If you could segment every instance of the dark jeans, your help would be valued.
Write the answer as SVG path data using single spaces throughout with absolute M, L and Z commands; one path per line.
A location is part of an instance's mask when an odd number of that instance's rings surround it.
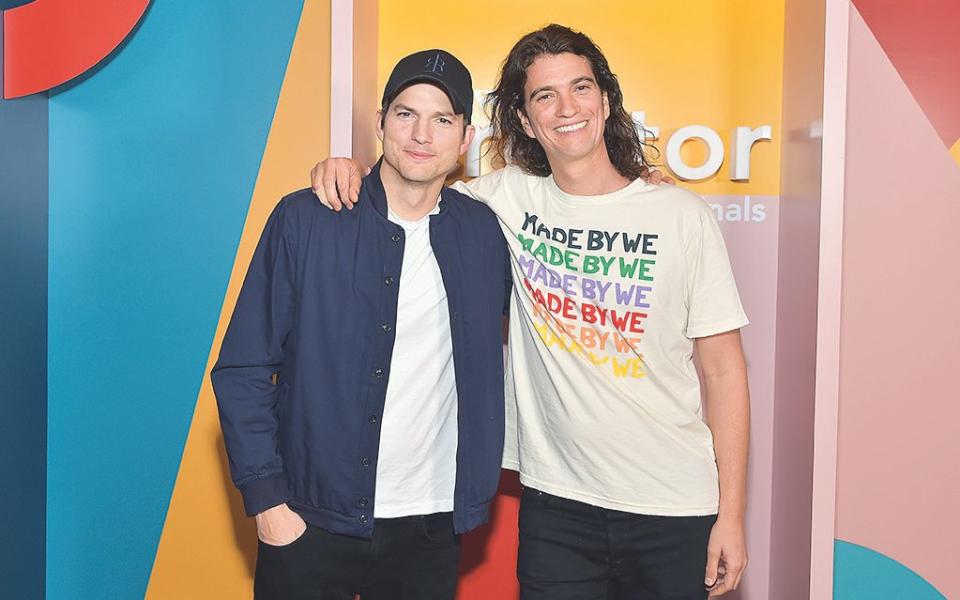
M 256 600 L 353 600 L 356 593 L 364 600 L 452 600 L 455 594 L 460 550 L 459 536 L 455 536 L 451 512 L 430 515 L 376 520 L 372 540 L 341 535 L 308 525 L 305 533 L 291 544 L 280 547 L 259 543 L 254 589 Z
M 520 539 L 518 571 L 522 600 L 701 600 L 707 597 L 704 581 L 708 538 L 716 516 L 678 517 L 649 516 L 605 509 L 525 488 L 522 497 L 519 519 Z

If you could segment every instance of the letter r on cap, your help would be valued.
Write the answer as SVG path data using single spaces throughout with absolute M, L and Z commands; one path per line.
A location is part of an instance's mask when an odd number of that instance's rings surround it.
M 439 52 L 436 56 L 427 60 L 427 70 L 430 70 L 432 72 L 443 72 L 445 66 L 445 62 L 442 58 Z

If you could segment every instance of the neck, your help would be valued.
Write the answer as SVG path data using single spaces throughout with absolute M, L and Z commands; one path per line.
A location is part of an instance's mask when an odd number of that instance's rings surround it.
M 552 160 L 548 159 L 555 182 L 560 189 L 572 195 L 589 196 L 601 195 L 611 193 L 628 186 L 631 181 L 619 173 L 609 159 L 605 145 L 600 145 L 596 152 L 588 156 L 575 160 Z
M 399 217 L 407 221 L 416 221 L 428 214 L 436 207 L 444 179 L 440 178 L 427 182 L 418 182 L 406 180 L 392 167 L 385 161 L 381 164 L 380 175 L 384 188 L 389 208 Z

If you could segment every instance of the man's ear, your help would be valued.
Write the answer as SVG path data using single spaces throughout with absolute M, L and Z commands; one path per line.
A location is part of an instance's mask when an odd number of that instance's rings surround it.
M 459 155 L 462 156 L 466 153 L 475 136 L 476 131 L 474 125 L 467 125 L 464 131 L 464 136 L 459 151 Z
M 376 112 L 376 130 L 377 136 L 382 144 L 384 136 L 383 131 L 383 121 L 385 117 L 383 109 L 378 109 Z
M 523 110 L 521 109 L 517 109 L 517 114 L 520 120 L 523 129 L 527 136 L 531 138 L 535 138 L 535 135 Z
M 604 120 L 608 119 L 610 115 L 610 109 L 608 96 L 606 92 L 603 92 L 602 97 L 603 108 L 604 114 Z

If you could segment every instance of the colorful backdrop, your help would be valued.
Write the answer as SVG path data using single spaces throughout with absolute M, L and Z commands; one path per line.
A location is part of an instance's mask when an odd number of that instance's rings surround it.
M 460 55 L 473 70 L 477 89 L 491 88 L 498 63 L 518 35 L 545 24 L 546 4 L 494 2 L 481 11 L 467 7 L 391 1 L 356 4 L 355 33 L 376 22 L 379 34 L 362 45 L 332 24 L 348 1 L 283 2 L 264 9 L 241 3 L 227 12 L 205 4 L 131 1 L 104 23 L 105 0 L 83 9 L 62 0 L 36 0 L 5 12 L 5 61 L 5 110 L 39 104 L 33 136 L 48 188 L 31 190 L 38 230 L 49 234 L 28 239 L 46 251 L 30 272 L 48 271 L 33 293 L 35 318 L 22 338 L 48 328 L 48 348 L 35 347 L 33 366 L 47 370 L 47 389 L 32 390 L 47 414 L 23 415 L 36 426 L 31 446 L 40 452 L 46 473 L 19 471 L 23 484 L 33 482 L 40 509 L 24 533 L 46 532 L 31 539 L 45 564 L 35 568 L 49 598 L 249 598 L 256 534 L 229 482 L 208 374 L 265 217 L 281 194 L 305 185 L 309 165 L 330 151 L 331 123 L 343 122 L 330 103 L 349 90 L 330 88 L 337 77 L 331 56 L 349 43 L 353 92 L 364 79 L 382 81 L 393 62 L 408 51 L 441 45 Z M 667 141 L 682 129 L 702 136 L 682 143 L 667 171 L 713 162 L 706 175 L 688 184 L 711 201 L 725 229 L 752 324 L 745 334 L 756 405 L 749 536 L 754 559 L 743 597 L 764 598 L 768 586 L 772 473 L 773 357 L 775 326 L 783 2 L 698 2 L 691 8 L 615 3 L 618 18 L 586 12 L 575 1 L 549 3 L 550 19 L 587 30 L 605 50 L 623 82 L 627 108 L 658 134 L 665 164 Z M 491 525 L 468 537 L 460 598 L 510 598 L 514 593 L 516 480 L 506 473 Z M 347 119 L 370 124 L 376 96 L 368 91 L 353 98 Z M 743 126 L 765 139 L 736 151 L 734 129 Z M 750 165 L 749 179 L 730 172 L 733 155 Z
M 12 484 L 3 484 L 3 511 L 13 528 L 11 539 L 4 532 L 4 568 L 0 596 L 14 598 L 78 598 L 142 598 L 156 563 L 164 564 L 158 548 L 189 435 L 196 409 L 202 422 L 207 364 L 246 220 L 263 219 L 256 197 L 272 205 L 282 192 L 300 184 L 313 156 L 326 152 L 326 3 L 312 2 L 303 22 L 318 28 L 299 82 L 295 137 L 271 143 L 280 127 L 272 129 L 303 7 L 299 1 L 268 6 L 242 2 L 226 11 L 210 3 L 159 2 L 146 8 L 146 2 L 61 2 L 38 0 L 4 12 L 4 89 L 7 96 L 36 92 L 41 94 L 4 101 L 4 116 L 17 110 L 15 125 L 36 125 L 20 132 L 3 120 L 3 202 L 24 213 L 4 222 L 4 237 L 34 250 L 43 243 L 42 259 L 15 262 L 24 273 L 3 270 L 4 288 L 25 290 L 17 299 L 5 293 L 3 327 L 17 328 L 14 353 L 24 362 L 43 350 L 43 369 L 19 370 L 2 402 L 15 412 L 3 425 L 14 432 Z M 218 495 L 197 499 L 192 515 L 213 505 L 212 513 L 233 527 L 227 483 L 216 469 Z M 173 592 L 164 598 L 240 597 L 229 589 L 200 588 L 203 570 L 186 570 L 197 577 L 186 597 Z M 238 533 L 216 562 L 227 565 L 249 542 L 247 520 L 236 520 Z M 27 179 L 26 161 L 39 146 L 50 158 L 27 164 L 36 176 L 30 189 L 6 186 L 7 178 Z M 299 149 L 295 158 L 276 156 L 262 178 L 259 169 L 277 147 Z M 60 35 L 73 43 L 67 47 L 32 43 Z M 219 440 L 202 441 L 216 461 Z M 48 241 L 29 226 L 32 221 L 50 233 Z M 37 389 L 36 375 L 44 376 L 47 390 Z M 4 244 L 4 263 L 15 257 Z
M 955 226 L 960 220 L 960 43 L 957 33 L 960 5 L 950 0 L 934 0 L 913 5 L 887 0 L 853 0 L 849 8 L 849 54 L 844 175 L 842 277 L 836 478 L 834 589 L 836 599 L 897 598 L 920 600 L 960 597 L 957 557 L 960 553 L 960 522 L 955 515 L 960 502 L 960 444 L 957 433 L 960 411 L 954 373 L 960 350 L 960 319 L 957 309 L 960 279 L 956 265 L 960 247 Z
M 627 109 L 656 133 L 664 170 L 679 176 L 707 163 L 703 177 L 684 182 L 711 202 L 723 227 L 751 324 L 744 332 L 754 407 L 748 534 L 752 560 L 740 598 L 806 598 L 810 397 L 795 392 L 812 382 L 811 370 L 792 342 L 816 326 L 806 290 L 816 290 L 817 202 L 787 195 L 817 177 L 816 168 L 796 170 L 792 147 L 819 138 L 817 107 L 797 111 L 797 98 L 818 87 L 823 13 L 800 14 L 801 0 L 695 0 L 682 4 L 610 2 L 593 12 L 574 0 L 521 3 L 492 0 L 481 8 L 427 2 L 316 0 L 232 4 L 228 12 L 210 3 L 38 0 L 2 2 L 4 101 L 0 102 L 0 241 L 3 408 L 0 449 L 4 458 L 0 503 L 13 543 L 0 544 L 0 596 L 15 598 L 249 598 L 256 533 L 229 481 L 208 375 L 263 221 L 281 194 L 307 185 L 308 168 L 333 147 L 372 152 L 372 115 L 381 85 L 397 57 L 424 47 L 446 46 L 471 66 L 477 90 L 489 89 L 506 50 L 520 35 L 553 20 L 582 28 L 605 50 L 623 85 Z M 960 49 L 950 27 L 960 16 L 949 0 L 933 0 L 918 12 L 884 0 L 857 0 L 850 14 L 845 214 L 837 463 L 835 577 L 837 598 L 938 598 L 960 595 L 953 563 L 960 533 L 950 511 L 959 502 L 955 395 L 949 376 L 960 333 L 953 300 L 960 288 L 950 260 L 959 250 L 953 231 L 960 191 Z M 505 473 L 491 524 L 466 538 L 460 599 L 514 598 L 517 483 Z

